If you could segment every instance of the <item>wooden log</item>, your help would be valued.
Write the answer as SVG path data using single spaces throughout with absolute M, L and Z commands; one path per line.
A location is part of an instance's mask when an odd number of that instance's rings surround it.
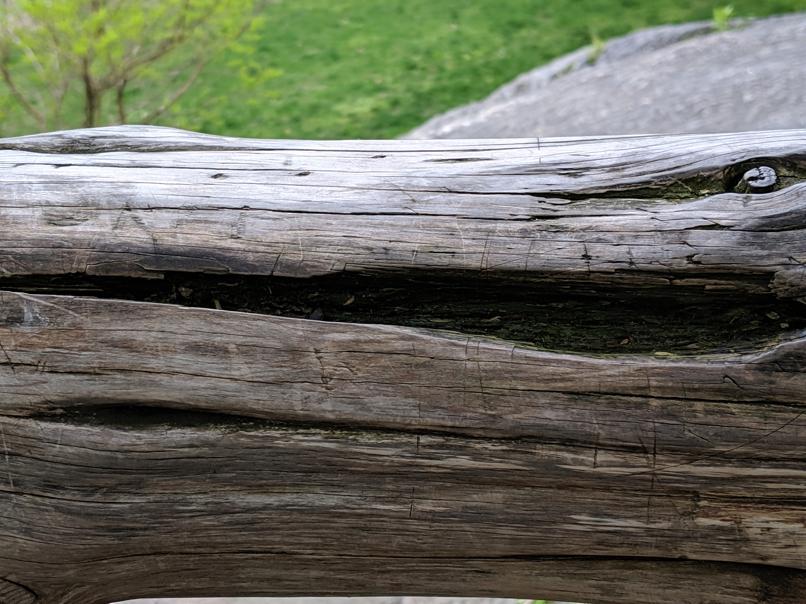
M 587 139 L 472 141 L 266 141 L 223 138 L 152 127 L 115 127 L 0 140 L 0 602 L 14 604 L 97 604 L 133 597 L 259 595 L 434 595 L 544 597 L 599 603 L 802 603 L 806 592 L 806 132 Z

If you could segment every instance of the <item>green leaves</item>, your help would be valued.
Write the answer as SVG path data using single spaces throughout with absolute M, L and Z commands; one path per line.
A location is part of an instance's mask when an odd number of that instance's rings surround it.
M 726 5 L 713 8 L 713 14 L 712 19 L 714 27 L 717 31 L 724 31 L 728 29 L 730 25 L 730 20 L 734 13 L 734 7 L 731 5 Z
M 49 0 L 0 0 L 4 18 L 0 20 L 0 73 L 5 84 L 4 95 L 14 106 L 8 111 L 29 124 L 28 129 L 50 130 L 78 126 L 76 115 L 83 114 L 85 126 L 124 122 L 150 122 L 162 115 L 192 86 L 210 59 L 259 24 L 256 13 L 265 4 L 258 0 Z M 247 67 L 236 70 L 251 86 L 277 74 L 250 62 Z M 233 54 L 234 59 L 249 55 L 248 46 L 242 44 Z

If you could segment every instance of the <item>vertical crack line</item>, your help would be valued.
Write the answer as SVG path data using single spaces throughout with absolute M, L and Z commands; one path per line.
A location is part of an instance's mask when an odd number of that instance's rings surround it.
M 332 378 L 327 375 L 327 371 L 321 350 L 313 347 L 313 352 L 316 359 L 318 363 L 320 371 L 320 379 L 322 384 L 326 390 L 330 390 L 333 388 L 330 384 Z
M 802 417 L 806 414 L 806 410 L 799 412 L 789 420 L 780 425 L 774 429 L 748 441 L 727 449 L 719 450 L 707 455 L 696 457 L 687 461 L 663 466 L 646 471 L 629 472 L 619 475 L 623 477 L 635 476 L 647 474 L 658 475 L 662 472 L 672 469 L 694 464 L 732 453 L 745 447 L 754 445 L 765 439 L 770 437 L 796 423 Z M 641 443 L 643 447 L 643 441 Z M 646 454 L 645 446 L 644 450 Z
M 7 470 L 8 481 L 11 488 L 14 492 L 16 490 L 11 472 L 10 459 L 8 448 L 5 436 L 4 428 L 2 424 L 0 424 L 0 440 L 2 440 L 2 444 L 4 453 L 4 458 Z
M 0 350 L 3 354 L 10 368 L 11 368 L 12 374 L 16 375 L 16 369 L 14 364 L 11 359 L 9 354 L 0 340 Z

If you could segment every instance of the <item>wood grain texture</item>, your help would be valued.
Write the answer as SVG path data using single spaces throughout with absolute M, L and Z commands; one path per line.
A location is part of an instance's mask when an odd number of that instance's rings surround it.
M 798 324 L 806 288 L 805 133 L 785 132 L 706 136 L 527 141 L 407 141 L 325 142 L 236 140 L 154 128 L 112 128 L 0 140 L 0 511 L 0 602 L 11 604 L 96 604 L 133 597 L 259 595 L 436 595 L 542 597 L 598 603 L 801 604 L 806 598 L 806 331 Z M 341 273 L 420 287 L 411 275 L 428 273 L 436 299 L 461 279 L 499 285 L 504 298 L 520 283 L 573 299 L 616 291 L 662 333 L 665 311 L 643 310 L 639 290 L 651 289 L 656 299 L 686 300 L 730 312 L 759 297 L 772 330 L 734 344 L 641 354 L 581 352 L 562 305 L 551 316 L 567 334 L 567 345 L 551 351 L 520 341 L 402 325 L 323 321 L 321 312 L 301 317 L 267 315 L 264 305 L 246 312 L 155 303 L 121 285 L 119 299 L 67 294 L 66 282 L 101 275 L 123 284 L 187 273 L 212 289 L 240 288 L 243 282 L 215 282 L 221 273 L 245 275 L 274 298 L 290 278 L 324 294 Z M 754 164 L 774 166 L 781 186 L 763 195 L 732 192 L 735 177 Z M 395 323 L 396 305 L 391 310 L 373 323 Z M 608 298 L 590 312 L 607 312 Z
M 806 245 L 803 238 L 806 134 L 802 131 L 701 136 L 481 141 L 380 141 L 346 142 L 257 141 L 204 136 L 155 128 L 106 128 L 0 141 L 0 274 L 51 274 L 158 275 L 162 270 L 306 277 L 341 272 L 423 269 L 516 272 L 582 281 L 670 284 L 771 292 L 799 298 L 806 292 Z M 783 188 L 769 195 L 725 193 L 730 169 L 761 158 L 779 168 Z

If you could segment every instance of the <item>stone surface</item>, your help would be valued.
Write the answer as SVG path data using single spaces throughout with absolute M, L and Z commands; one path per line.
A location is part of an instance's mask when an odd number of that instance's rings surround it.
M 599 135 L 612 134 L 730 132 L 806 127 L 806 14 L 797 14 L 735 23 L 729 31 L 715 32 L 708 22 L 652 28 L 609 41 L 599 54 L 588 46 L 524 74 L 495 91 L 485 100 L 458 108 L 435 117 L 405 136 L 409 138 L 454 138 Z

